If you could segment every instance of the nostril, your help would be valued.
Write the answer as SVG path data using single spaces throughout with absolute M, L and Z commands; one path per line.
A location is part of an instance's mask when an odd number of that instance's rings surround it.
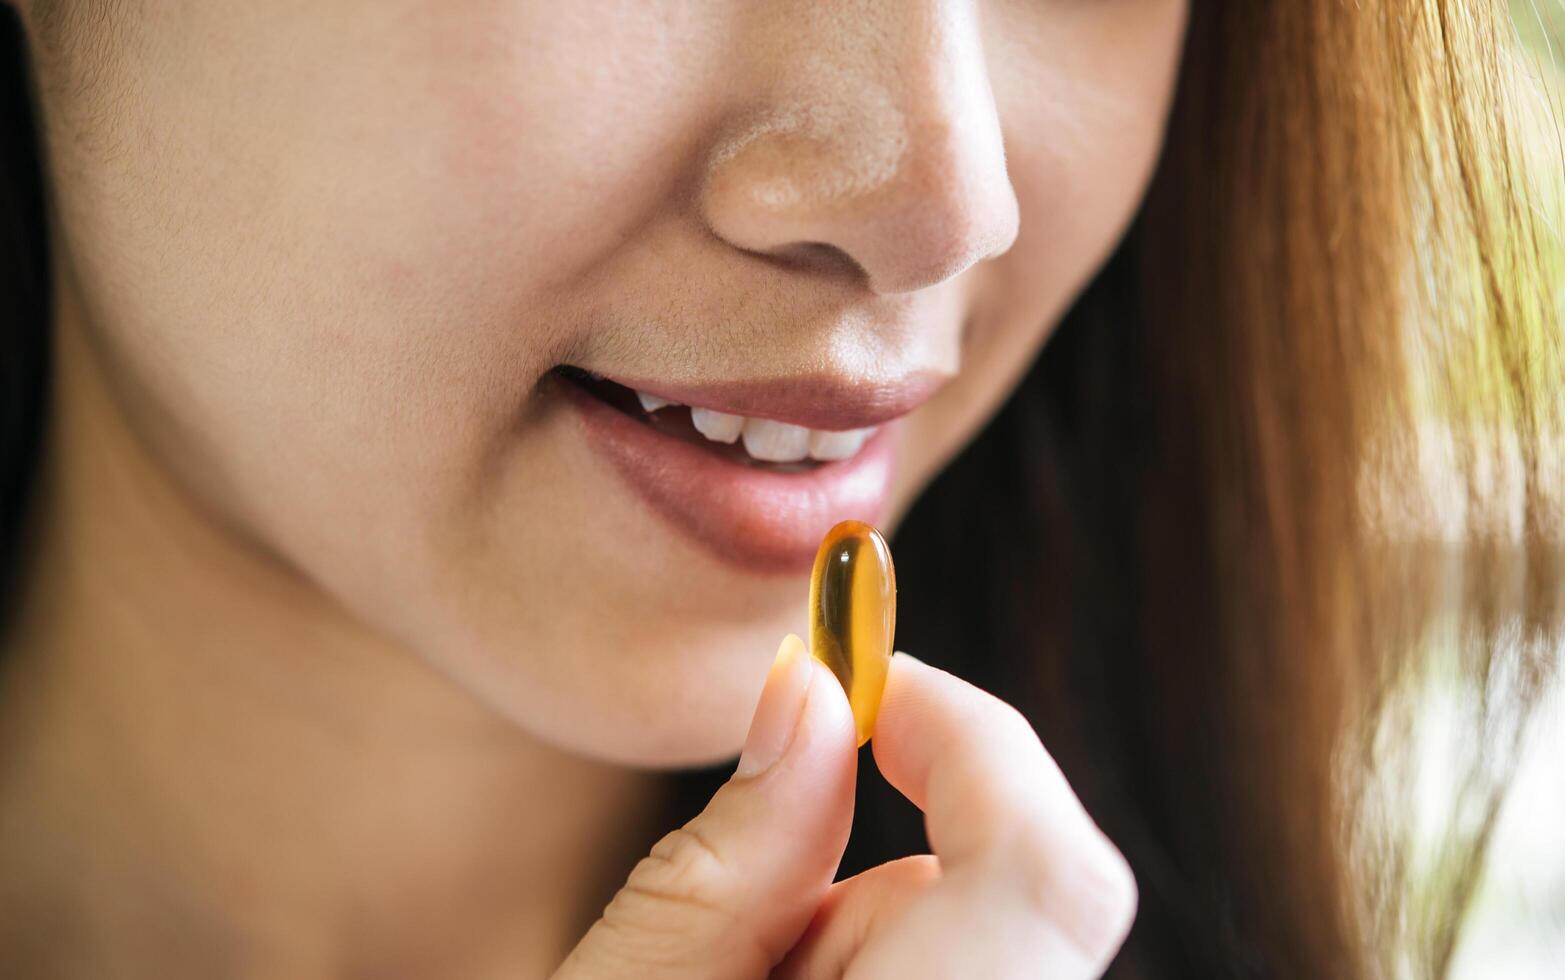
M 864 276 L 864 271 L 858 262 L 840 247 L 825 242 L 813 241 L 792 243 L 769 250 L 767 254 L 799 269 L 828 272 L 835 271 Z
M 845 258 L 845 254 L 837 247 L 825 242 L 812 241 L 799 243 L 793 247 L 802 255 L 807 257 L 834 256 Z

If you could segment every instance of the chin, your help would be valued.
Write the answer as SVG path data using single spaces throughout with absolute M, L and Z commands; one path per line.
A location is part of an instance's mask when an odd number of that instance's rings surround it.
M 797 614 L 769 615 L 748 623 L 651 628 L 645 622 L 627 630 L 622 622 L 590 638 L 559 639 L 557 645 L 488 643 L 444 656 L 426 656 L 467 695 L 525 734 L 570 754 L 591 758 L 606 764 L 661 770 L 711 766 L 731 760 L 739 753 L 778 644 L 787 632 L 801 633 L 807 578 L 798 589 Z M 569 651 L 568 655 L 545 658 L 529 655 L 544 649 Z

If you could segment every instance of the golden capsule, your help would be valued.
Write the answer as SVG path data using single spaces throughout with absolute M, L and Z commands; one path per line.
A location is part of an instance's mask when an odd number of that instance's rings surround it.
M 837 524 L 826 534 L 817 553 L 812 573 L 809 611 L 811 655 L 832 669 L 847 694 L 857 728 L 859 747 L 868 741 L 874 728 L 893 649 L 896 595 L 894 570 L 889 547 L 875 527 L 851 519 Z

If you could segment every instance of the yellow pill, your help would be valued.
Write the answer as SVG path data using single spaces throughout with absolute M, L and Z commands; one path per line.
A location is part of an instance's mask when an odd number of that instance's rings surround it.
M 875 725 L 893 647 L 896 597 L 894 570 L 889 547 L 878 531 L 866 523 L 850 520 L 839 523 L 825 535 L 816 557 L 812 573 L 809 614 L 811 655 L 832 670 L 846 691 L 856 724 L 859 747 L 868 741 Z

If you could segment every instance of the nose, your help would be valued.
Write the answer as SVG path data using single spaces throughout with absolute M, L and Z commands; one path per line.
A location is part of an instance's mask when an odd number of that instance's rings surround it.
M 762 95 L 739 113 L 713 146 L 699 195 L 703 218 L 717 235 L 740 248 L 787 261 L 856 265 L 877 294 L 901 293 L 932 286 L 1010 248 L 1019 230 L 1018 203 L 1006 169 L 1001 127 L 988 77 L 974 0 L 806 0 L 758 5 L 759 19 L 746 27 L 747 78 L 760 78 Z

